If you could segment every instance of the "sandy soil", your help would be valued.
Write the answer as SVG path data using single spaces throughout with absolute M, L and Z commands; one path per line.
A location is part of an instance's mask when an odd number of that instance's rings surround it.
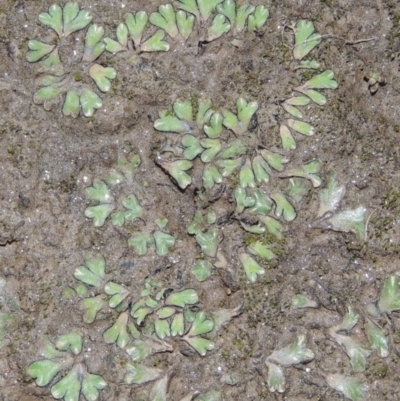
M 83 323 L 79 295 L 66 299 L 65 290 L 78 286 L 73 273 L 89 254 L 102 253 L 107 261 L 107 279 L 129 286 L 133 294 L 138 294 L 149 274 L 174 289 L 195 288 L 200 297 L 199 307 L 209 311 L 243 305 L 243 312 L 216 334 L 215 349 L 203 358 L 178 339 L 172 339 L 173 352 L 153 355 L 147 363 L 170 372 L 168 400 L 179 400 L 193 389 L 202 393 L 219 389 L 223 400 L 345 400 L 344 395 L 329 387 L 325 379 L 328 373 L 340 373 L 357 376 L 369 386 L 365 400 L 395 400 L 399 381 L 399 320 L 396 311 L 379 322 L 391 337 L 390 356 L 383 359 L 372 353 L 364 372 L 353 374 L 347 354 L 328 336 L 328 328 L 339 322 L 350 304 L 362 316 L 353 333 L 364 345 L 368 344 L 363 328 L 365 304 L 378 298 L 386 277 L 399 272 L 398 258 L 400 234 L 400 176 L 399 172 L 400 98 L 399 72 L 400 50 L 400 4 L 393 0 L 252 1 L 267 5 L 271 13 L 267 24 L 257 35 L 245 34 L 240 49 L 231 44 L 229 35 L 198 48 L 199 36 L 193 33 L 187 43 L 171 42 L 171 52 L 103 54 L 97 62 L 116 68 L 117 76 L 110 91 L 103 96 L 103 107 L 91 117 L 63 117 L 60 102 L 50 112 L 33 103 L 40 63 L 28 63 L 25 58 L 28 39 L 52 40 L 53 34 L 38 22 L 38 15 L 48 9 L 52 1 L 0 1 L 0 274 L 3 284 L 0 295 L 0 310 L 15 317 L 0 349 L 0 401 L 52 400 L 49 386 L 39 388 L 25 370 L 30 363 L 39 359 L 44 337 L 52 340 L 73 329 L 84 337 L 84 359 L 89 371 L 101 375 L 107 383 L 100 400 L 142 400 L 152 385 L 124 385 L 127 357 L 123 350 L 103 342 L 102 335 L 116 317 L 110 312 L 92 324 Z M 260 103 L 253 129 L 263 145 L 277 150 L 279 122 L 288 117 L 278 104 L 293 94 L 293 87 L 306 80 L 309 72 L 296 69 L 291 53 L 294 33 L 287 27 L 301 18 L 312 20 L 324 40 L 311 54 L 321 63 L 321 70 L 332 69 L 340 86 L 326 93 L 329 102 L 323 107 L 307 106 L 304 119 L 315 125 L 316 136 L 299 140 L 297 149 L 289 156 L 294 164 L 318 159 L 322 164 L 321 176 L 325 183 L 332 168 L 348 190 L 340 206 L 344 209 L 363 205 L 370 217 L 366 240 L 358 240 L 354 234 L 330 231 L 327 224 L 316 219 L 320 188 L 310 188 L 305 198 L 296 205 L 297 219 L 285 225 L 279 260 L 264 265 L 267 273 L 253 285 L 244 278 L 236 253 L 245 238 L 236 220 L 223 224 L 224 241 L 220 245 L 228 259 L 229 270 L 213 269 L 212 277 L 200 284 L 190 271 L 201 250 L 186 230 L 198 208 L 212 205 L 220 218 L 234 210 L 232 181 L 228 181 L 221 197 L 210 189 L 200 201 L 201 177 L 194 175 L 193 184 L 181 191 L 155 162 L 156 153 L 167 138 L 152 127 L 160 110 L 170 109 L 175 100 L 202 96 L 211 98 L 216 105 L 234 110 L 238 96 Z M 89 203 L 85 191 L 95 178 L 106 178 L 122 155 L 129 157 L 139 153 L 142 162 L 135 172 L 133 183 L 116 186 L 112 192 L 118 201 L 135 192 L 145 212 L 143 220 L 118 229 L 109 222 L 97 229 L 83 214 Z M 306 334 L 307 345 L 316 355 L 312 362 L 285 368 L 286 392 L 279 394 L 268 391 L 265 358 L 275 350 L 293 342 L 298 334 Z M 161 217 L 168 218 L 168 230 L 177 241 L 168 256 L 158 257 L 153 249 L 140 258 L 127 243 L 127 237 Z M 132 1 L 123 8 L 120 2 L 82 0 L 80 6 L 89 10 L 95 23 L 104 27 L 106 34 L 112 36 L 125 11 L 154 11 L 163 1 Z M 73 50 L 81 51 L 85 32 L 77 32 L 66 42 L 60 58 L 90 82 Z M 291 296 L 303 292 L 319 302 L 316 309 L 296 309 L 291 306 Z M 365 76 L 378 70 L 387 82 L 371 95 Z M 275 176 L 272 185 L 283 190 L 288 182 Z M 227 373 L 238 376 L 234 385 L 226 384 Z

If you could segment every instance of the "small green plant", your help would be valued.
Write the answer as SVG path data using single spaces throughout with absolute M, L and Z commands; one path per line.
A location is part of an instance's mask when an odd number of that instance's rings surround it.
M 159 219 L 155 221 L 155 223 L 158 229 L 153 230 L 152 229 L 150 233 L 148 227 L 142 230 L 141 233 L 133 236 L 128 240 L 128 244 L 133 247 L 138 255 L 142 255 L 146 254 L 148 250 L 148 246 L 155 245 L 157 255 L 162 256 L 166 256 L 169 252 L 171 247 L 175 246 L 175 238 L 171 235 L 163 231 L 168 221 L 167 219 Z
M 224 107 L 217 107 L 209 98 L 179 100 L 175 101 L 171 110 L 162 110 L 153 125 L 156 130 L 165 134 L 165 142 L 155 155 L 156 163 L 169 174 L 175 183 L 183 190 L 192 185 L 192 176 L 199 175 L 193 170 L 195 159 L 199 160 L 202 167 L 202 182 L 203 190 L 199 192 L 199 197 L 202 201 L 207 202 L 207 191 L 216 188 L 224 188 L 226 183 L 236 202 L 235 219 L 245 233 L 257 235 L 270 234 L 278 239 L 282 238 L 282 229 L 281 220 L 289 222 L 295 219 L 297 214 L 290 198 L 299 203 L 308 191 L 304 181 L 309 180 L 314 188 L 320 187 L 322 180 L 319 175 L 321 171 L 321 163 L 317 160 L 312 160 L 302 165 L 289 169 L 285 168 L 289 161 L 288 152 L 296 149 L 296 135 L 310 136 L 315 134 L 314 126 L 303 120 L 303 114 L 298 107 L 307 106 L 312 100 L 319 105 L 326 104 L 326 97 L 320 90 L 335 89 L 337 85 L 332 71 L 327 70 L 317 74 L 300 86 L 293 89 L 303 94 L 284 101 L 282 106 L 292 117 L 278 127 L 282 142 L 282 152 L 268 149 L 258 141 L 251 124 L 259 107 L 258 103 L 241 98 L 237 99 L 235 113 Z M 247 278 L 252 282 L 256 281 L 257 277 L 265 272 L 262 263 L 268 262 L 277 257 L 270 244 L 275 241 L 264 242 L 260 239 L 247 244 L 247 248 L 238 252 L 238 258 L 244 268 Z M 215 258 L 221 249 L 221 236 L 219 228 L 212 222 L 207 222 L 205 213 L 197 211 L 188 229 L 189 234 L 194 235 L 204 255 L 209 258 Z M 295 58 L 300 60 L 320 42 L 320 35 L 314 33 L 313 23 L 301 20 L 295 28 L 296 53 Z M 245 14 L 253 8 L 244 6 L 237 8 L 232 1 L 224 0 L 216 9 L 241 31 L 242 24 L 238 23 L 239 13 Z M 287 193 L 277 190 L 266 193 L 264 185 L 270 182 L 274 171 L 279 173 L 280 178 L 291 177 Z M 194 13 L 195 2 L 182 2 L 185 11 L 193 12 L 197 19 L 204 18 L 204 13 Z M 348 230 L 362 235 L 360 229 L 361 223 L 355 221 Z M 207 264 L 196 264 L 200 278 L 205 265 L 209 268 L 213 262 L 207 260 Z M 338 215 L 330 223 L 333 227 L 343 229 L 338 221 L 344 216 Z M 304 68 L 317 67 L 316 63 L 310 62 Z M 255 12 L 267 16 L 263 9 L 257 8 Z
M 232 31 L 236 35 L 243 33 L 247 23 L 248 31 L 253 32 L 260 29 L 266 22 L 269 14 L 267 9 L 263 6 L 254 7 L 249 4 L 238 6 L 234 0 L 209 1 L 205 2 L 191 0 L 176 2 L 176 8 L 171 4 L 166 4 L 159 6 L 158 11 L 153 12 L 149 15 L 143 11 L 126 14 L 124 22 L 120 23 L 116 30 L 115 39 L 108 37 L 104 38 L 105 49 L 113 54 L 131 50 L 133 44 L 133 48 L 137 53 L 150 52 L 165 52 L 170 50 L 171 42 L 181 38 L 186 42 L 195 30 L 200 34 L 199 41 L 203 43 L 211 42 Z M 159 29 L 154 33 L 147 33 L 149 24 Z M 216 13 L 210 25 L 204 24 L 215 11 Z M 233 45 L 240 45 L 240 40 L 233 40 Z
M 88 285 L 96 287 L 102 285 L 104 280 L 105 272 L 105 261 L 102 255 L 94 255 L 96 256 L 85 258 L 85 265 L 77 267 L 74 273 L 75 278 Z
M 377 70 L 371 70 L 364 78 L 364 80 L 368 82 L 368 88 L 370 92 L 372 95 L 376 93 L 378 91 L 379 87 L 386 85 L 386 80 L 383 75 L 381 71 Z
M 294 58 L 297 60 L 301 60 L 313 50 L 316 46 L 320 44 L 322 38 L 320 34 L 314 32 L 315 30 L 313 23 L 310 21 L 305 20 L 301 20 L 297 22 L 296 27 L 293 27 L 295 34 L 295 44 L 293 52 Z
M 116 32 L 116 40 L 107 37 L 103 40 L 106 44 L 106 50 L 114 54 L 120 52 L 129 50 L 131 42 L 137 52 L 154 52 L 167 51 L 171 48 L 169 44 L 165 39 L 165 30 L 174 35 L 176 28 L 174 17 L 171 20 L 171 5 L 167 5 L 163 6 L 160 6 L 160 13 L 153 13 L 151 16 L 151 22 L 158 27 L 160 24 L 166 29 L 160 29 L 143 41 L 143 34 L 149 18 L 148 14 L 144 11 L 140 11 L 133 14 L 129 13 L 126 15 L 125 22 L 118 25 Z M 163 15 L 167 16 L 168 22 L 165 20 Z
M 306 195 L 308 192 L 308 188 L 307 183 L 303 180 L 299 178 L 290 178 L 289 181 L 288 186 L 285 192 L 291 199 L 293 199 L 296 204 L 299 204 Z
M 62 110 L 65 116 L 77 117 L 81 110 L 84 116 L 89 117 L 93 115 L 94 111 L 102 106 L 102 97 L 88 85 L 76 80 L 76 72 L 65 68 L 59 54 L 64 39 L 71 34 L 87 27 L 92 22 L 92 17 L 87 10 L 80 9 L 78 3 L 68 2 L 62 7 L 56 4 L 52 5 L 48 11 L 39 15 L 39 22 L 55 31 L 58 37 L 57 44 L 49 44 L 36 40 L 29 40 L 28 45 L 28 50 L 25 58 L 32 63 L 40 61 L 42 65 L 44 73 L 37 82 L 39 88 L 34 95 L 34 103 L 44 105 L 45 110 L 51 110 L 58 101 L 59 97 L 65 95 Z M 102 54 L 106 47 L 102 40 L 104 29 L 96 25 L 91 25 L 87 30 L 82 57 L 83 68 L 93 80 L 101 93 L 108 92 L 111 86 L 111 82 L 116 76 L 116 70 L 111 67 L 104 67 L 93 62 Z
M 113 324 L 103 332 L 103 339 L 106 344 L 113 344 L 125 350 L 130 360 L 127 365 L 126 383 L 138 385 L 154 381 L 154 385 L 150 391 L 150 401 L 161 395 L 166 400 L 168 376 L 164 370 L 146 365 L 146 360 L 156 353 L 173 352 L 173 346 L 167 340 L 177 337 L 188 344 L 202 356 L 213 350 L 215 345 L 212 337 L 234 317 L 241 313 L 241 306 L 232 310 L 222 309 L 210 312 L 199 310 L 193 312 L 192 307 L 199 303 L 198 293 L 193 289 L 172 290 L 166 287 L 162 283 L 151 278 L 147 278 L 138 298 L 129 287 L 107 280 L 106 264 L 103 256 L 99 254 L 87 258 L 84 265 L 77 267 L 74 276 L 80 283 L 74 288 L 77 295 L 81 292 L 79 307 L 84 313 L 83 320 L 87 323 L 92 323 L 97 318 L 103 318 L 102 313 L 111 310 L 115 317 Z M 56 343 L 57 351 L 70 349 L 73 353 L 79 353 L 78 336 L 59 338 Z M 49 353 L 47 358 L 51 361 L 45 363 L 52 367 L 55 375 L 64 367 L 51 360 L 59 357 L 58 353 Z M 196 399 L 220 400 L 220 392 L 210 392 Z M 90 291 L 79 291 L 80 286 L 89 286 L 96 289 L 97 296 L 86 296 Z M 30 369 L 31 375 L 35 374 L 36 364 Z M 167 222 L 160 220 L 160 225 Z
M 97 227 L 102 227 L 107 219 L 116 207 L 115 201 L 107 185 L 103 180 L 95 179 L 93 182 L 93 186 L 87 189 L 87 195 L 89 200 L 96 201 L 100 204 L 93 206 L 89 206 L 85 211 L 85 216 L 93 220 L 94 225 Z M 143 210 L 136 197 L 134 194 L 133 194 L 122 200 L 123 209 L 115 213 L 112 219 L 112 223 L 116 226 L 122 226 L 127 221 L 132 221 L 142 216 Z
M 313 159 L 291 166 L 291 152 L 297 148 L 297 139 L 316 135 L 316 127 L 304 120 L 305 108 L 312 102 L 319 106 L 327 104 L 326 90 L 335 89 L 338 85 L 331 70 L 319 71 L 320 65 L 314 60 L 303 60 L 322 40 L 311 21 L 301 20 L 293 27 L 295 41 L 293 55 L 298 64 L 295 68 L 311 70 L 307 81 L 292 89 L 299 93 L 281 102 L 282 110 L 291 116 L 279 125 L 281 145 L 267 148 L 256 131 L 259 102 L 238 97 L 235 110 L 217 106 L 208 98 L 176 100 L 171 109 L 160 111 L 153 128 L 163 135 L 164 142 L 155 155 L 155 162 L 168 174 L 181 190 L 196 185 L 199 207 L 186 231 L 196 239 L 200 252 L 191 271 L 200 283 L 211 276 L 213 267 L 230 270 L 224 254 L 224 225 L 230 223 L 243 239 L 231 258 L 242 264 L 245 276 L 250 283 L 256 282 L 282 250 L 285 223 L 295 219 L 302 200 L 309 190 L 321 186 L 322 163 Z M 230 33 L 233 46 L 243 46 L 239 36 L 246 30 L 259 34 L 270 14 L 265 7 L 231 0 L 180 0 L 172 4 L 161 5 L 153 12 L 127 13 L 117 27 L 114 39 L 104 36 L 103 28 L 91 24 L 92 17 L 75 3 L 51 6 L 48 11 L 39 16 L 39 21 L 56 32 L 57 40 L 51 44 L 31 40 L 26 58 L 31 62 L 41 62 L 46 71 L 33 100 L 49 110 L 64 94 L 63 114 L 75 117 L 81 112 L 90 117 L 102 103 L 101 96 L 82 80 L 82 74 L 65 70 L 59 56 L 62 39 L 81 29 L 87 28 L 82 60 L 85 70 L 100 92 L 108 92 L 116 75 L 115 69 L 94 63 L 105 50 L 113 54 L 132 50 L 138 53 L 168 51 L 176 41 L 186 42 L 195 31 L 203 45 Z M 79 306 L 86 324 L 112 316 L 112 320 L 102 334 L 105 343 L 125 351 L 128 359 L 125 383 L 139 385 L 152 382 L 148 396 L 151 401 L 166 400 L 170 374 L 148 359 L 157 353 L 174 352 L 174 337 L 185 342 L 202 357 L 213 350 L 217 341 L 216 333 L 242 311 L 241 307 L 208 311 L 199 308 L 199 292 L 194 288 L 177 288 L 148 276 L 138 294 L 128 282 L 120 283 L 107 271 L 104 256 L 94 255 L 76 268 L 74 275 L 79 283 L 64 294 L 80 297 Z M 117 167 L 106 177 L 94 179 L 87 191 L 88 205 L 84 214 L 101 228 L 109 218 L 115 227 L 128 227 L 133 233 L 128 242 L 137 255 L 144 255 L 153 244 L 158 257 L 173 251 L 175 237 L 166 230 L 168 220 L 162 216 L 151 223 L 144 222 L 145 204 L 133 176 L 141 160 L 136 156 L 119 158 Z M 48 344 L 41 360 L 32 363 L 27 370 L 39 385 L 46 385 L 68 371 L 51 389 L 54 397 L 73 401 L 83 394 L 86 399 L 97 399 L 105 383 L 101 377 L 88 373 L 85 364 L 75 357 L 81 353 L 82 337 L 73 331 Z M 366 209 L 362 207 L 336 212 L 345 192 L 333 172 L 331 178 L 321 193 L 318 215 L 334 230 L 354 233 L 360 238 L 366 238 Z M 306 335 L 300 335 L 293 343 L 275 351 L 266 358 L 269 390 L 285 392 L 284 368 L 314 360 L 314 352 L 306 347 Z M 365 323 L 365 331 L 373 349 L 382 357 L 388 356 L 388 339 L 377 322 L 378 317 L 398 309 L 400 288 L 397 278 L 389 277 L 380 298 L 371 306 L 372 316 Z M 329 334 L 346 352 L 355 371 L 364 371 L 370 351 L 357 342 L 350 333 L 360 318 L 350 307 L 341 324 L 331 327 Z M 329 384 L 353 400 L 361 399 L 366 388 L 356 379 L 331 374 L 327 379 Z M 193 391 L 180 401 L 217 401 L 222 399 L 221 392 L 213 391 L 200 395 Z M 295 308 L 316 308 L 318 304 L 305 295 L 297 295 L 291 300 Z M 233 208 L 228 213 L 209 207 L 222 194 L 226 195 Z M 142 202 L 132 193 L 118 196 L 119 184 L 133 184 Z M 278 184 L 288 178 L 288 187 Z M 138 220 L 146 224 L 138 229 Z M 236 381 L 229 379 L 225 383 L 232 384 Z
M 206 280 L 207 278 L 211 276 L 212 271 L 212 267 L 211 263 L 207 260 L 198 260 L 192 268 L 191 272 L 193 273 L 197 280 L 201 282 Z
M 239 6 L 236 5 L 235 1 L 231 0 L 224 0 L 221 4 L 217 5 L 216 10 L 227 18 L 232 29 L 236 34 L 241 32 L 244 30 L 247 18 L 254 12 L 256 8 L 252 5 L 246 4 Z M 257 16 L 253 16 L 254 19 L 253 24 L 263 21 L 261 16 L 262 12 L 258 11 Z M 267 18 L 262 22 L 265 23 Z M 250 32 L 251 30 L 250 26 L 249 28 Z
M 251 282 L 255 282 L 257 279 L 258 275 L 262 275 L 266 272 L 265 271 L 251 256 L 246 253 L 241 253 L 238 257 L 242 264 L 245 271 L 247 277 Z
M 60 336 L 56 338 L 54 345 L 48 340 L 42 352 L 43 358 L 30 364 L 27 370 L 28 375 L 35 379 L 37 385 L 41 387 L 46 386 L 52 382 L 51 392 L 54 398 L 69 401 L 79 401 L 81 393 L 87 401 L 98 399 L 100 392 L 107 384 L 101 376 L 89 373 L 84 363 L 76 361 L 76 357 L 82 352 L 82 337 L 77 332 L 72 332 Z M 62 371 L 64 376 L 53 381 L 56 377 Z
M 314 188 L 320 187 L 322 180 L 318 175 L 321 169 L 321 163 L 316 160 L 301 166 L 301 168 L 289 170 L 285 172 L 285 176 L 296 177 L 304 178 L 310 180 Z
M 95 179 L 93 182 L 93 186 L 87 189 L 87 195 L 90 200 L 94 200 L 99 202 L 99 205 L 95 206 L 88 207 L 85 211 L 86 217 L 92 219 L 95 226 L 99 227 L 103 226 L 106 220 L 111 213 L 115 207 L 114 200 L 105 182 L 99 179 Z
M 116 197 L 113 193 L 114 190 L 122 186 L 132 185 L 135 171 L 140 164 L 140 159 L 138 155 L 125 156 L 118 158 L 118 164 L 116 169 L 111 169 L 108 176 L 102 179 L 95 178 L 91 186 L 86 189 L 87 197 L 91 204 L 85 210 L 85 216 L 93 220 L 93 224 L 97 227 L 102 227 L 106 222 L 110 216 L 113 226 L 121 227 L 143 217 L 144 210 L 136 196 L 132 194 L 122 198 L 120 202 L 117 201 Z M 144 231 L 138 236 L 133 236 L 130 240 L 130 244 L 136 247 L 138 253 L 143 254 L 147 252 L 147 246 L 155 243 L 158 255 L 164 255 L 168 253 L 168 249 L 174 245 L 174 238 L 169 234 L 164 232 L 168 219 L 157 219 L 155 223 L 159 229 L 152 234 Z

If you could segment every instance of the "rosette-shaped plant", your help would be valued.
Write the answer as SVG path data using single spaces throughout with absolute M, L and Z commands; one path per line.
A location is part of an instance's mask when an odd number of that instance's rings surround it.
M 46 386 L 52 382 L 51 393 L 55 399 L 63 399 L 66 401 L 79 401 L 81 393 L 87 401 L 94 401 L 98 399 L 100 392 L 107 384 L 102 377 L 88 372 L 85 364 L 76 358 L 82 351 L 82 338 L 78 333 L 72 332 L 56 338 L 54 346 L 48 339 L 42 353 L 43 358 L 30 364 L 27 370 L 28 375 L 35 379 L 37 385 L 41 387 Z M 63 376 L 59 376 L 61 372 Z
M 216 106 L 209 98 L 175 101 L 171 110 L 162 110 L 153 127 L 166 135 L 163 146 L 157 151 L 156 162 L 183 191 L 192 184 L 199 189 L 199 198 L 204 202 L 208 201 L 207 191 L 221 195 L 225 191 L 235 199 L 236 207 L 232 219 L 238 221 L 242 230 L 253 238 L 237 255 L 250 281 L 256 281 L 258 275 L 263 274 L 262 260 L 269 261 L 275 257 L 270 241 L 264 241 L 261 236 L 267 235 L 282 238 L 282 221 L 289 222 L 296 218 L 295 203 L 299 203 L 307 192 L 307 180 L 315 189 L 323 183 L 320 177 L 321 163 L 315 160 L 289 167 L 290 153 L 297 148 L 296 137 L 315 135 L 315 128 L 305 120 L 300 107 L 308 105 L 311 101 L 322 107 L 327 101 L 321 90 L 334 89 L 338 86 L 332 71 L 328 70 L 316 74 L 310 79 L 293 90 L 302 94 L 282 101 L 282 108 L 292 116 L 278 126 L 282 146 L 269 147 L 259 138 L 262 133 L 256 132 L 258 103 L 241 98 L 237 99 L 235 111 Z M 206 257 L 216 258 L 221 239 L 217 228 L 209 225 L 215 222 L 207 218 L 208 227 L 195 227 L 206 216 L 197 213 L 188 230 L 196 239 Z M 320 43 L 321 37 L 315 33 L 313 24 L 309 21 L 299 21 L 294 28 L 295 36 L 294 59 L 301 60 Z M 246 7 L 235 8 L 232 1 L 226 0 L 217 5 L 216 9 L 241 31 L 242 23 L 238 23 Z M 204 281 L 210 274 L 210 261 L 203 261 L 194 267 L 194 274 Z M 273 181 L 273 177 L 289 178 L 289 187 L 284 191 Z M 317 69 L 320 65 L 313 61 L 301 61 L 299 68 Z M 182 1 L 183 7 L 187 12 L 197 5 L 193 2 Z M 210 16 L 204 10 L 194 14 L 198 20 L 206 19 Z M 262 9 L 256 9 L 255 13 L 261 13 Z M 260 240 L 256 239 L 255 235 L 260 235 Z
M 37 104 L 43 104 L 45 109 L 50 110 L 63 96 L 63 104 L 62 111 L 65 116 L 77 117 L 81 111 L 85 117 L 92 116 L 95 110 L 102 106 L 102 97 L 93 87 L 90 81 L 85 78 L 89 76 L 94 82 L 100 93 L 108 92 L 111 86 L 111 82 L 116 76 L 116 70 L 111 67 L 105 67 L 95 62 L 106 48 L 106 44 L 102 42 L 104 31 L 102 27 L 94 24 L 90 25 L 92 21 L 92 17 L 88 11 L 80 8 L 78 4 L 73 2 L 68 2 L 62 7 L 56 4 L 52 5 L 48 11 L 39 15 L 39 20 L 43 25 L 52 29 L 57 35 L 52 43 L 45 43 L 38 40 L 29 40 L 26 57 L 29 62 L 41 62 L 43 73 L 37 81 L 39 88 L 34 95 L 33 101 Z M 68 43 L 70 35 L 87 27 L 89 26 L 85 34 L 84 47 L 75 51 L 81 52 L 80 65 L 75 62 L 75 55 L 63 61 L 60 57 L 60 49 Z
M 163 283 L 151 278 L 146 279 L 145 283 L 139 294 L 135 294 L 130 288 L 108 279 L 105 258 L 101 255 L 95 255 L 86 259 L 84 264 L 76 268 L 74 275 L 79 282 L 73 290 L 80 298 L 79 307 L 83 312 L 83 321 L 89 324 L 108 315 L 111 311 L 115 318 L 112 324 L 103 333 L 103 339 L 106 344 L 113 344 L 126 351 L 129 360 L 125 379 L 126 383 L 139 385 L 155 381 L 150 393 L 150 400 L 166 399 L 167 389 L 164 384 L 168 382 L 168 372 L 146 364 L 146 360 L 156 353 L 173 352 L 172 340 L 176 338 L 187 343 L 202 357 L 214 349 L 215 344 L 213 338 L 218 331 L 234 317 L 241 313 L 241 306 L 234 309 L 221 309 L 210 312 L 204 312 L 198 308 L 199 296 L 193 288 L 175 290 L 164 286 Z M 54 371 L 54 376 L 62 367 L 55 359 L 61 356 L 57 352 L 45 357 L 52 361 L 46 362 Z M 201 400 L 219 400 L 220 392 L 209 392 L 195 399 Z M 36 373 L 36 363 L 29 367 L 32 377 L 37 377 Z M 163 394 L 163 398 L 152 398 L 152 394 Z M 57 350 L 66 349 L 57 345 Z M 197 393 L 191 393 L 190 400 Z M 45 362 L 38 361 L 40 366 Z M 51 378 L 45 382 L 51 382 Z

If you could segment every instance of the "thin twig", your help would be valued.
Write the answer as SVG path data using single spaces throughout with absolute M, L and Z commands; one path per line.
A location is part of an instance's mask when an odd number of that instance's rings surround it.
M 321 35 L 321 38 L 333 38 L 341 40 L 345 42 L 345 45 L 353 45 L 361 43 L 373 41 L 378 39 L 375 37 L 370 38 L 366 39 L 361 39 L 354 41 L 346 40 L 348 39 L 335 35 L 328 34 L 326 35 Z
M 364 240 L 366 241 L 368 237 L 368 226 L 371 218 L 376 211 L 376 209 L 374 209 L 369 215 L 366 222 L 365 227 L 366 232 L 365 233 L 365 238 Z

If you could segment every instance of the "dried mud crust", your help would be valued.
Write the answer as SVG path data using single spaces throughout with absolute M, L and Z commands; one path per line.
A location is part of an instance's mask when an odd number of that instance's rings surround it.
M 119 383 L 123 382 L 123 352 L 102 343 L 101 333 L 108 327 L 101 322 L 87 330 L 75 306 L 61 298 L 62 289 L 71 284 L 74 268 L 81 264 L 87 252 L 100 249 L 119 280 L 138 287 L 149 273 L 160 270 L 159 277 L 172 285 L 186 287 L 197 285 L 188 271 L 198 250 L 193 239 L 187 238 L 186 229 L 195 211 L 193 187 L 181 192 L 153 162 L 153 148 L 159 137 L 152 128 L 159 110 L 167 108 L 177 99 L 203 94 L 232 109 L 238 96 L 258 101 L 261 106 L 259 128 L 270 141 L 278 141 L 276 119 L 280 114 L 278 104 L 302 75 L 292 72 L 290 50 L 287 46 L 292 35 L 282 27 L 300 18 L 312 19 L 319 32 L 327 35 L 316 50 L 323 65 L 334 70 L 340 86 L 323 109 L 311 108 L 309 116 L 318 132 L 311 142 L 302 142 L 295 157 L 305 161 L 316 157 L 324 163 L 324 173 L 333 167 L 348 188 L 343 207 L 362 204 L 375 211 L 370 220 L 367 242 L 357 241 L 353 235 L 326 231 L 314 222 L 319 196 L 315 190 L 303 201 L 296 220 L 289 225 L 285 234 L 286 247 L 276 266 L 253 286 L 237 277 L 240 289 L 232 294 L 225 278 L 216 274 L 200 287 L 202 304 L 210 309 L 235 306 L 245 300 L 245 312 L 219 333 L 217 350 L 203 359 L 176 343 L 177 352 L 155 357 L 152 363 L 164 367 L 177 367 L 170 384 L 169 397 L 174 400 L 184 395 L 192 388 L 203 391 L 222 388 L 225 400 L 319 399 L 344 400 L 343 396 L 327 386 L 323 376 L 335 366 L 350 374 L 348 358 L 328 337 L 325 330 L 339 322 L 349 304 L 356 307 L 378 298 L 385 277 L 398 271 L 400 194 L 399 151 L 400 98 L 399 69 L 400 6 L 394 1 L 326 1 L 310 1 L 305 6 L 292 1 L 270 2 L 270 19 L 260 36 L 246 37 L 243 49 L 235 49 L 226 39 L 209 44 L 199 56 L 195 37 L 172 53 L 139 56 L 131 60 L 113 58 L 119 79 L 104 98 L 103 108 L 91 118 L 66 119 L 59 111 L 47 112 L 32 103 L 34 67 L 25 62 L 26 41 L 45 32 L 37 22 L 37 15 L 54 2 L 6 2 L 0 10 L 0 131 L 0 272 L 20 301 L 21 314 L 11 342 L 0 350 L 0 399 L 9 401 L 52 400 L 47 388 L 37 387 L 26 375 L 26 364 L 37 356 L 40 335 L 57 336 L 74 326 L 91 335 L 86 340 L 91 349 L 88 368 L 105 378 L 108 383 L 100 398 L 110 400 L 132 399 L 139 390 Z M 85 206 L 84 191 L 90 181 L 115 163 L 118 155 L 127 146 L 140 152 L 142 162 L 134 179 L 141 183 L 146 182 L 146 208 L 157 207 L 159 212 L 169 217 L 169 227 L 178 239 L 174 254 L 164 258 L 148 256 L 137 258 L 126 245 L 126 239 L 109 225 L 101 232 L 86 221 L 83 214 Z M 291 366 L 285 395 L 281 396 L 270 394 L 266 385 L 267 371 L 264 360 L 272 351 L 290 343 L 298 333 L 307 333 L 308 345 L 316 354 L 314 362 L 296 369 Z M 399 377 L 399 360 L 394 351 L 388 359 L 370 358 L 365 375 L 370 386 L 366 400 L 393 400 Z M 80 5 L 93 13 L 95 21 L 111 32 L 122 11 L 119 3 L 81 1 Z M 310 311 L 297 311 L 290 307 L 291 296 L 305 291 L 318 299 L 324 307 Z M 370 71 L 380 69 L 388 82 L 372 96 L 364 79 Z M 161 2 L 131 2 L 126 9 L 153 11 Z M 232 370 L 241 378 L 234 387 L 221 383 L 222 374 Z M 398 342 L 399 319 L 395 314 L 392 319 L 395 346 Z M 344 42 L 370 38 L 375 40 L 351 45 Z

